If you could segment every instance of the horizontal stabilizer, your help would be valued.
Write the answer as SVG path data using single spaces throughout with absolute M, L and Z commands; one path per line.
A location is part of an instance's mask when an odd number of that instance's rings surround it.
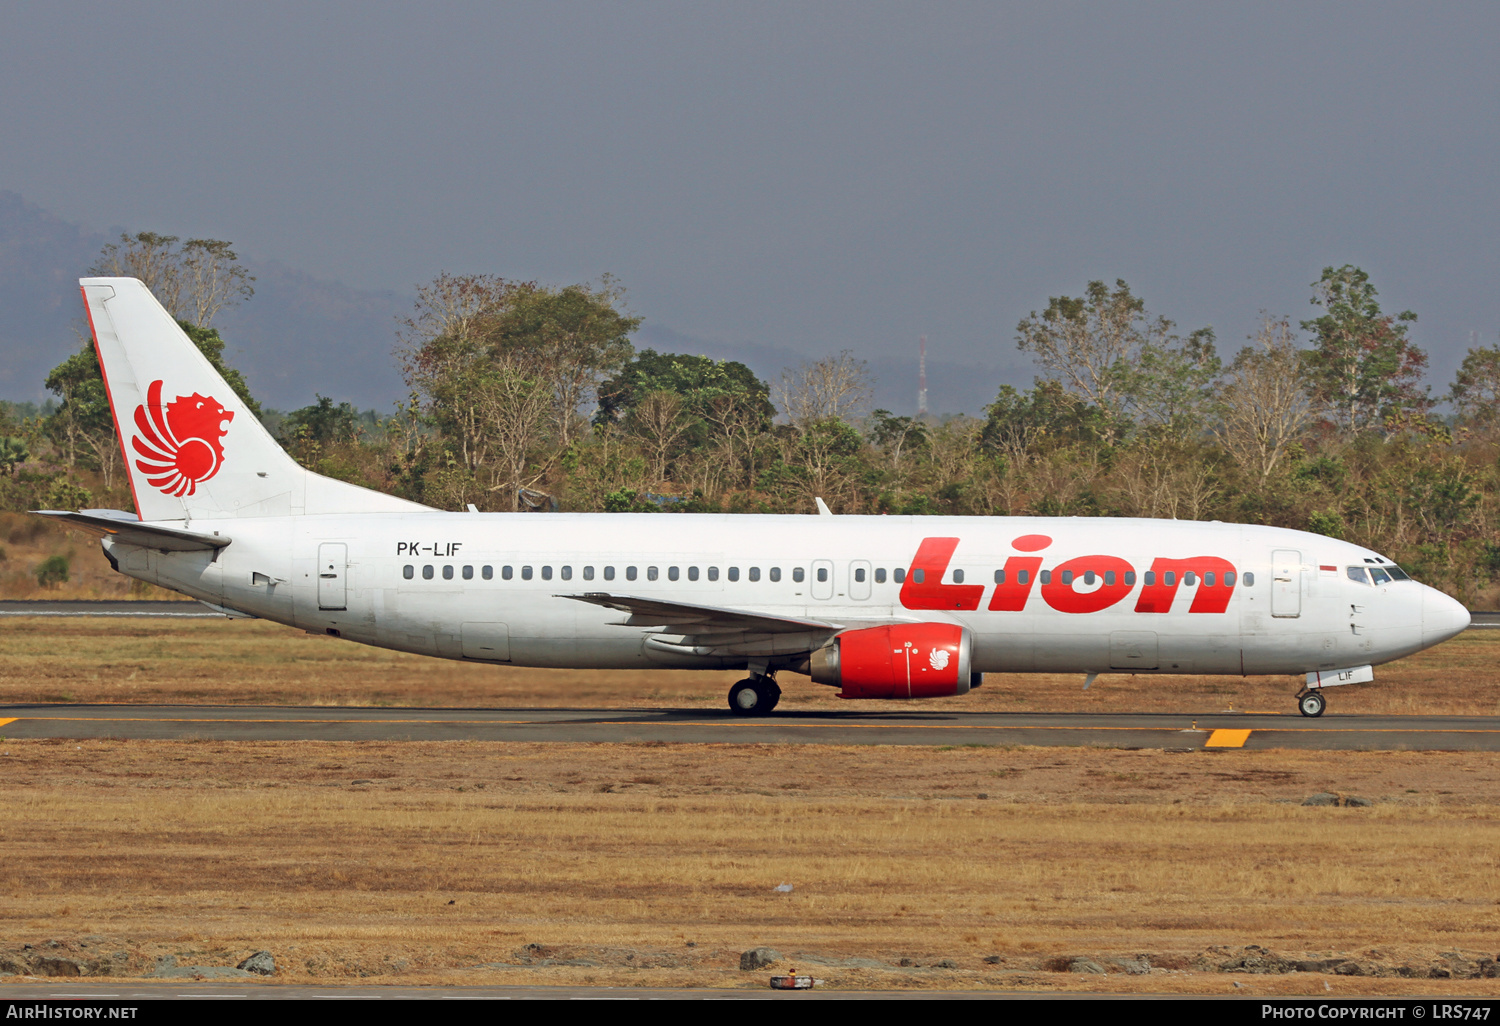
M 121 544 L 138 546 L 165 551 L 186 551 L 219 549 L 229 545 L 232 539 L 215 534 L 211 535 L 141 522 L 133 514 L 117 510 L 96 510 L 74 512 L 39 510 L 31 512 L 83 530 L 98 537 L 109 537 Z

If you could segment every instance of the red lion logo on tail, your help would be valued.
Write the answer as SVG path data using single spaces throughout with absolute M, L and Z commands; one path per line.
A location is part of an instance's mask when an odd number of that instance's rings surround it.
M 224 462 L 222 440 L 234 415 L 222 407 L 216 399 L 195 393 L 188 397 L 178 396 L 175 401 L 164 407 L 161 400 L 163 381 L 157 380 L 149 386 L 146 404 L 137 407 L 133 418 L 139 431 L 132 439 L 133 448 L 143 458 L 136 461 L 137 468 L 146 475 L 150 484 L 167 494 L 179 497 L 195 494 L 197 484 L 213 477 Z

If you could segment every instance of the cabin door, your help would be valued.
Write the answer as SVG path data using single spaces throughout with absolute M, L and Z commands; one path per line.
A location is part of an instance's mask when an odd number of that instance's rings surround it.
M 347 545 L 343 543 L 323 543 L 318 546 L 318 609 L 323 610 L 346 610 Z
M 1271 613 L 1273 617 L 1291 618 L 1300 617 L 1302 585 L 1302 568 L 1300 552 L 1292 550 L 1275 550 L 1273 554 Z

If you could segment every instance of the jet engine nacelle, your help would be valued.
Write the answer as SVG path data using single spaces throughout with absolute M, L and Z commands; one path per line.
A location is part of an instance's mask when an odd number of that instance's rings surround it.
M 814 682 L 843 688 L 839 697 L 850 699 L 896 699 L 938 697 L 966 694 L 971 688 L 972 636 L 968 628 L 946 623 L 933 622 L 876 627 L 843 632 L 809 658 L 810 673 Z

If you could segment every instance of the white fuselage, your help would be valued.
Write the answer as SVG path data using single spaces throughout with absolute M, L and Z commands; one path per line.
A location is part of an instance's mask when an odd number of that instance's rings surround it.
M 564 596 L 600 593 L 860 626 L 940 620 L 970 628 L 975 672 L 1035 671 L 1284 674 L 1384 663 L 1440 642 L 1468 626 L 1468 611 L 1446 595 L 1407 579 L 1373 585 L 1348 570 L 1391 565 L 1358 545 L 1286 529 L 1200 522 L 1101 519 L 625 514 L 503 514 L 402 512 L 191 520 L 191 530 L 233 539 L 218 551 L 164 552 L 105 542 L 120 571 L 231 610 L 373 645 L 437 656 L 530 666 L 604 668 L 791 666 L 795 638 L 774 651 L 725 645 L 707 652 L 662 645 L 659 626 L 625 626 L 623 614 Z

